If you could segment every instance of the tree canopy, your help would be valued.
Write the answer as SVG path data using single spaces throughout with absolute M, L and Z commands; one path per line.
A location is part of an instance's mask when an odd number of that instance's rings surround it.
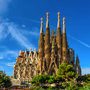
M 61 63 L 63 64 L 59 65 L 59 68 L 57 74 L 61 76 L 63 76 L 67 78 L 69 77 L 72 78 L 78 76 L 76 75 L 75 74 L 75 69 L 72 65 L 68 65 L 65 63 Z
M 45 75 L 38 75 L 32 79 L 33 80 L 29 82 L 33 84 L 31 85 L 38 85 L 43 83 L 47 83 L 47 79 L 48 80 L 51 78 L 49 77 L 51 76 L 47 75 L 43 74 Z
M 6 77 L 5 74 L 1 74 L 3 75 L 0 74 L 0 89 L 1 87 L 5 87 L 6 88 L 11 86 L 12 84 L 10 79 L 7 75 Z

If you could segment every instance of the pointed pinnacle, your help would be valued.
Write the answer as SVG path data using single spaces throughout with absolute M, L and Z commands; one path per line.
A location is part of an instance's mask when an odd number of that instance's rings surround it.
M 41 18 L 41 26 L 40 33 L 43 33 L 43 18 Z
M 63 23 L 65 26 L 65 16 L 63 19 Z
M 47 11 L 46 15 L 47 13 L 47 21 L 49 18 L 49 13 Z
M 49 17 L 49 13 L 47 11 L 46 15 L 47 13 L 47 17 L 46 28 L 50 27 L 49 26 L 49 20 L 48 22 Z
M 63 19 L 63 33 L 66 33 L 65 28 L 65 16 Z
M 56 13 L 58 14 L 58 19 L 57 28 L 60 27 L 60 12 Z

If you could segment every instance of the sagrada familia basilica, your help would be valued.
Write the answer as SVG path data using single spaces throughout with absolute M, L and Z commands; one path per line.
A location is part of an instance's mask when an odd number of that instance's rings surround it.
M 38 75 L 46 74 L 48 75 L 52 75 L 54 72 L 56 75 L 60 64 L 62 63 L 66 63 L 71 65 L 75 68 L 76 72 L 74 72 L 80 76 L 81 76 L 81 69 L 79 63 L 80 63 L 77 55 L 76 60 L 76 64 L 75 61 L 75 53 L 73 49 L 69 48 L 66 35 L 65 22 L 65 18 L 63 18 L 63 33 L 61 34 L 60 16 L 60 15 L 59 11 L 58 13 L 58 17 L 57 28 L 57 35 L 53 35 L 55 34 L 54 30 L 51 30 L 51 38 L 50 36 L 49 19 L 49 13 L 47 13 L 46 30 L 45 34 L 44 36 L 43 29 L 43 18 L 41 18 L 41 23 L 40 34 L 38 50 L 37 52 L 35 48 L 35 52 L 34 50 L 33 52 L 31 48 L 30 51 L 27 51 L 27 49 L 25 49 L 25 52 L 20 50 L 19 55 L 16 59 L 16 64 L 14 64 L 13 77 L 14 78 L 19 79 L 23 82 L 29 82 L 33 79 L 32 78 Z

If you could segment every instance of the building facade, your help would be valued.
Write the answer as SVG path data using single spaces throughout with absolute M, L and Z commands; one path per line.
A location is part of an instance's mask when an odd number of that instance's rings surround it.
M 35 48 L 35 51 L 31 51 L 31 48 L 30 51 L 27 51 L 27 49 L 25 49 L 25 52 L 20 50 L 19 55 L 16 59 L 16 64 L 14 65 L 13 76 L 14 78 L 18 79 L 18 78 L 23 82 L 29 82 L 34 77 L 37 75 L 47 74 L 48 75 L 52 75 L 54 72 L 56 75 L 60 64 L 62 63 L 66 63 L 71 65 L 75 68 L 76 72 L 80 77 L 81 75 L 81 68 L 80 68 L 78 56 L 76 58 L 76 64 L 75 61 L 75 53 L 73 49 L 69 48 L 66 35 L 65 22 L 65 18 L 63 18 L 63 33 L 61 34 L 60 16 L 60 15 L 59 11 L 58 13 L 58 17 L 57 28 L 57 35 L 53 35 L 55 34 L 55 31 L 53 30 L 51 30 L 51 38 L 50 36 L 49 19 L 49 13 L 47 13 L 46 30 L 45 34 L 44 36 L 43 29 L 43 18 L 41 18 L 41 22 L 40 35 L 38 47 L 38 51 L 37 52 Z

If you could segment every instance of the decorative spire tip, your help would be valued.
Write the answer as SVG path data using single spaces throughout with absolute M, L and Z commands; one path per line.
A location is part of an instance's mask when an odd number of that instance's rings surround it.
M 59 15 L 60 15 L 60 12 L 56 13 Z
M 49 18 L 49 13 L 47 11 L 46 15 L 47 13 L 47 21 Z
M 65 22 L 65 17 L 63 19 Z
M 49 15 L 48 11 L 46 14 Z
M 41 21 L 43 21 L 43 18 L 41 18 Z

